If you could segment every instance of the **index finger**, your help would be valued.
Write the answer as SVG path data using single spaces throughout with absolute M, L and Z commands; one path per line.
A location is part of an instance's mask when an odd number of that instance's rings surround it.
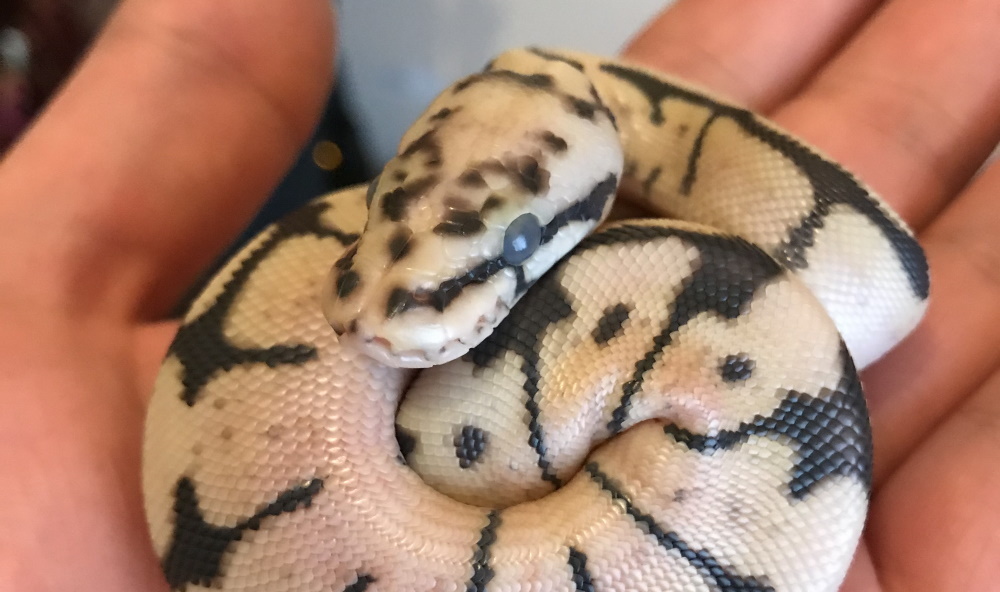
M 805 3 L 765 0 L 754 2 L 734 2 L 730 0 L 679 0 L 667 8 L 634 39 L 623 54 L 630 59 L 682 77 L 756 110 L 766 112 L 796 91 L 820 65 L 830 58 L 850 36 L 882 3 L 877 0 L 821 0 Z

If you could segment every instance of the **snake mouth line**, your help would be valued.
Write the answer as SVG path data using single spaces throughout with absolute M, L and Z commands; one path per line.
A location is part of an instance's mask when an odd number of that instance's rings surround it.
M 447 363 L 463 355 L 484 340 L 506 316 L 512 305 L 500 297 L 498 297 L 491 312 L 481 316 L 468 337 L 457 337 L 443 341 L 436 349 L 416 347 L 408 348 L 395 348 L 392 338 L 366 332 L 353 323 L 350 331 L 338 333 L 338 339 L 343 345 L 358 349 L 379 363 L 388 366 L 404 368 L 423 368 Z

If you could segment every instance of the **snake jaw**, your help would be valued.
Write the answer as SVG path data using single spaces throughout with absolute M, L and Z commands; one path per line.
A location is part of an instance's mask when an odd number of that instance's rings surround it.
M 424 368 L 440 365 L 461 357 L 487 337 L 511 307 L 499 296 L 492 312 L 481 316 L 472 328 L 472 333 L 466 337 L 456 337 L 454 331 L 440 323 L 422 325 L 415 330 L 413 326 L 401 333 L 393 333 L 384 325 L 379 332 L 368 332 L 355 321 L 348 331 L 342 326 L 333 327 L 341 345 L 365 355 L 382 365 L 401 368 Z
M 480 283 L 467 286 L 442 311 L 430 304 L 412 300 L 416 290 L 407 292 L 408 304 L 393 308 L 387 314 L 384 298 L 387 290 L 374 287 L 373 296 L 347 302 L 331 293 L 336 289 L 336 281 L 327 281 L 322 299 L 324 314 L 342 346 L 359 352 L 386 366 L 405 368 L 423 368 L 442 364 L 461 357 L 490 334 L 516 300 L 517 277 L 513 269 L 503 269 Z M 338 275 L 335 267 L 333 276 Z

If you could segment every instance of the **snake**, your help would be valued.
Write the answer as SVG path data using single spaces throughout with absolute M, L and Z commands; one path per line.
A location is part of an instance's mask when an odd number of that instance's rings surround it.
M 680 80 L 620 59 L 532 47 L 508 51 L 442 92 L 403 135 L 398 152 L 371 183 L 320 196 L 265 229 L 220 267 L 189 306 L 157 377 L 145 424 L 142 481 L 150 537 L 171 590 L 310 591 L 621 591 L 740 592 L 836 590 L 847 572 L 865 524 L 872 483 L 872 432 L 858 372 L 890 350 L 920 322 L 929 297 L 929 265 L 913 232 L 872 190 L 842 166 L 757 113 Z

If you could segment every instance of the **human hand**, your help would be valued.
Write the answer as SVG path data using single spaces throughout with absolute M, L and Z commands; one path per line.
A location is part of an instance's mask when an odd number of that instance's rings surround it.
M 310 128 L 330 75 L 330 23 L 325 0 L 239 11 L 229 2 L 150 2 L 127 2 L 81 72 L 0 169 L 0 295 L 0 387 L 5 396 L 0 424 L 0 524 L 0 580 L 15 589 L 158 590 L 164 586 L 146 537 L 138 479 L 142 417 L 154 374 L 176 326 L 160 321 L 192 277 L 227 243 L 282 171 Z M 765 113 L 834 156 L 881 192 L 920 233 L 931 259 L 934 292 L 926 321 L 908 341 L 866 374 L 876 439 L 876 484 L 870 527 L 844 590 L 982 590 L 996 577 L 994 530 L 1000 517 L 983 496 L 997 485 L 997 396 L 1000 335 L 989 334 L 999 318 L 997 208 L 989 199 L 1000 183 L 998 165 L 964 187 L 1000 135 L 999 75 L 994 67 L 998 10 L 987 1 L 957 9 L 931 0 L 892 3 L 860 30 L 877 5 L 863 0 L 816 3 L 733 3 L 722 0 L 683 0 L 630 47 L 630 56 L 720 91 Z
M 1000 508 L 995 494 L 1000 484 L 1000 322 L 1000 161 L 973 177 L 1000 138 L 1000 35 L 1000 6 L 988 0 L 955 4 L 937 0 L 912 0 L 883 3 L 866 0 L 818 2 L 733 2 L 726 0 L 683 0 L 650 25 L 630 46 L 625 55 L 711 88 L 759 111 L 831 155 L 878 191 L 915 228 L 930 259 L 932 286 L 928 315 L 912 336 L 862 375 L 870 405 L 875 443 L 875 481 L 868 526 L 843 592 L 996 590 L 1000 567 L 996 560 L 1000 547 Z
M 177 326 L 162 320 L 188 285 L 235 236 L 289 165 L 311 130 L 327 93 L 332 73 L 333 24 L 328 0 L 255 4 L 250 11 L 238 0 L 126 0 L 76 75 L 0 166 L 0 405 L 0 590 L 52 590 L 151 591 L 167 589 L 147 536 L 139 479 L 143 416 L 155 373 Z

